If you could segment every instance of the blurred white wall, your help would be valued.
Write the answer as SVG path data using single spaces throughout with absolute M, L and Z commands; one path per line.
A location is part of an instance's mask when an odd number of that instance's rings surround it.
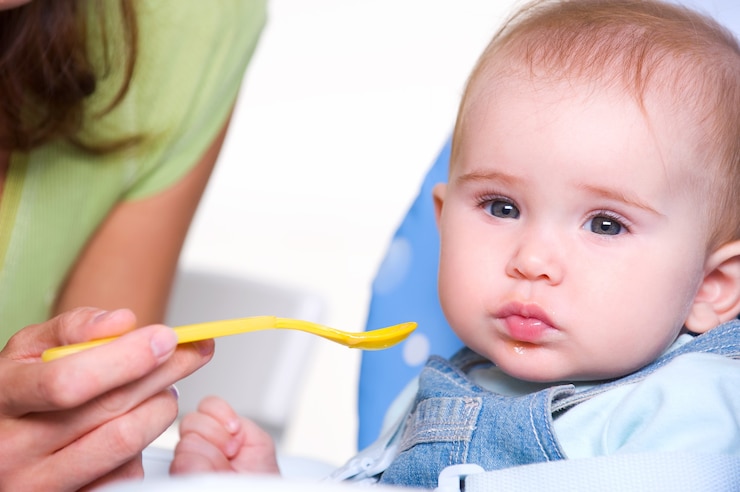
M 417 192 L 421 180 L 453 126 L 459 96 L 470 68 L 504 15 L 509 11 L 514 0 L 272 0 L 268 25 L 247 76 L 222 156 L 182 254 L 186 266 L 212 268 L 314 290 L 327 300 L 326 324 L 354 332 L 364 329 L 371 281 L 392 235 Z M 356 392 L 360 353 L 323 341 L 306 371 L 306 379 L 283 452 L 340 464 L 356 452 Z

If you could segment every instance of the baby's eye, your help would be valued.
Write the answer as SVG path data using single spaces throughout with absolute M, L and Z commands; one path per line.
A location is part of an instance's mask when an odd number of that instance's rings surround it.
M 500 199 L 494 199 L 496 200 L 491 200 L 485 204 L 486 211 L 495 217 L 515 219 L 519 217 L 520 213 L 518 208 L 514 204 L 509 201 Z
M 597 215 L 592 218 L 586 223 L 586 227 L 593 233 L 604 235 L 618 235 L 626 232 L 626 228 L 615 218 L 604 215 Z

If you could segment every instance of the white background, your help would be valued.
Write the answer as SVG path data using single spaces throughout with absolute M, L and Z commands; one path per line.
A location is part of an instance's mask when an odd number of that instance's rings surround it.
M 271 0 L 267 27 L 248 72 L 222 155 L 183 252 L 182 264 L 236 273 L 315 291 L 326 300 L 325 324 L 354 332 L 364 329 L 371 282 L 393 233 L 417 192 L 422 179 L 451 130 L 459 98 L 469 70 L 513 0 Z M 325 341 L 318 343 L 285 441 L 284 452 L 340 464 L 355 453 L 357 424 L 355 403 L 360 353 Z

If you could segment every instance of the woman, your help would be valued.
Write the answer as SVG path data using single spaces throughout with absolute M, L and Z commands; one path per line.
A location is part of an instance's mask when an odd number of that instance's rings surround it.
M 175 396 L 166 388 L 205 363 L 213 352 L 211 342 L 175 350 L 174 334 L 167 328 L 151 324 L 162 322 L 181 246 L 222 144 L 238 89 L 265 19 L 265 0 L 220 0 L 217 9 L 197 1 L 12 0 L 0 3 L 0 240 L 0 342 L 10 340 L 0 356 L 0 489 L 75 489 L 141 473 L 140 451 L 177 416 Z M 39 362 L 39 354 L 47 347 L 127 332 L 132 332 L 111 345 L 46 364 Z

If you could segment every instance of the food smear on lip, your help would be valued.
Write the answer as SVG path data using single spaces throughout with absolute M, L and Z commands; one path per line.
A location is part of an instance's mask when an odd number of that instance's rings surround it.
M 545 332 L 554 328 L 538 318 L 532 317 L 526 317 L 519 315 L 509 315 L 503 319 L 510 337 L 517 341 L 532 343 L 536 343 L 542 340 Z

